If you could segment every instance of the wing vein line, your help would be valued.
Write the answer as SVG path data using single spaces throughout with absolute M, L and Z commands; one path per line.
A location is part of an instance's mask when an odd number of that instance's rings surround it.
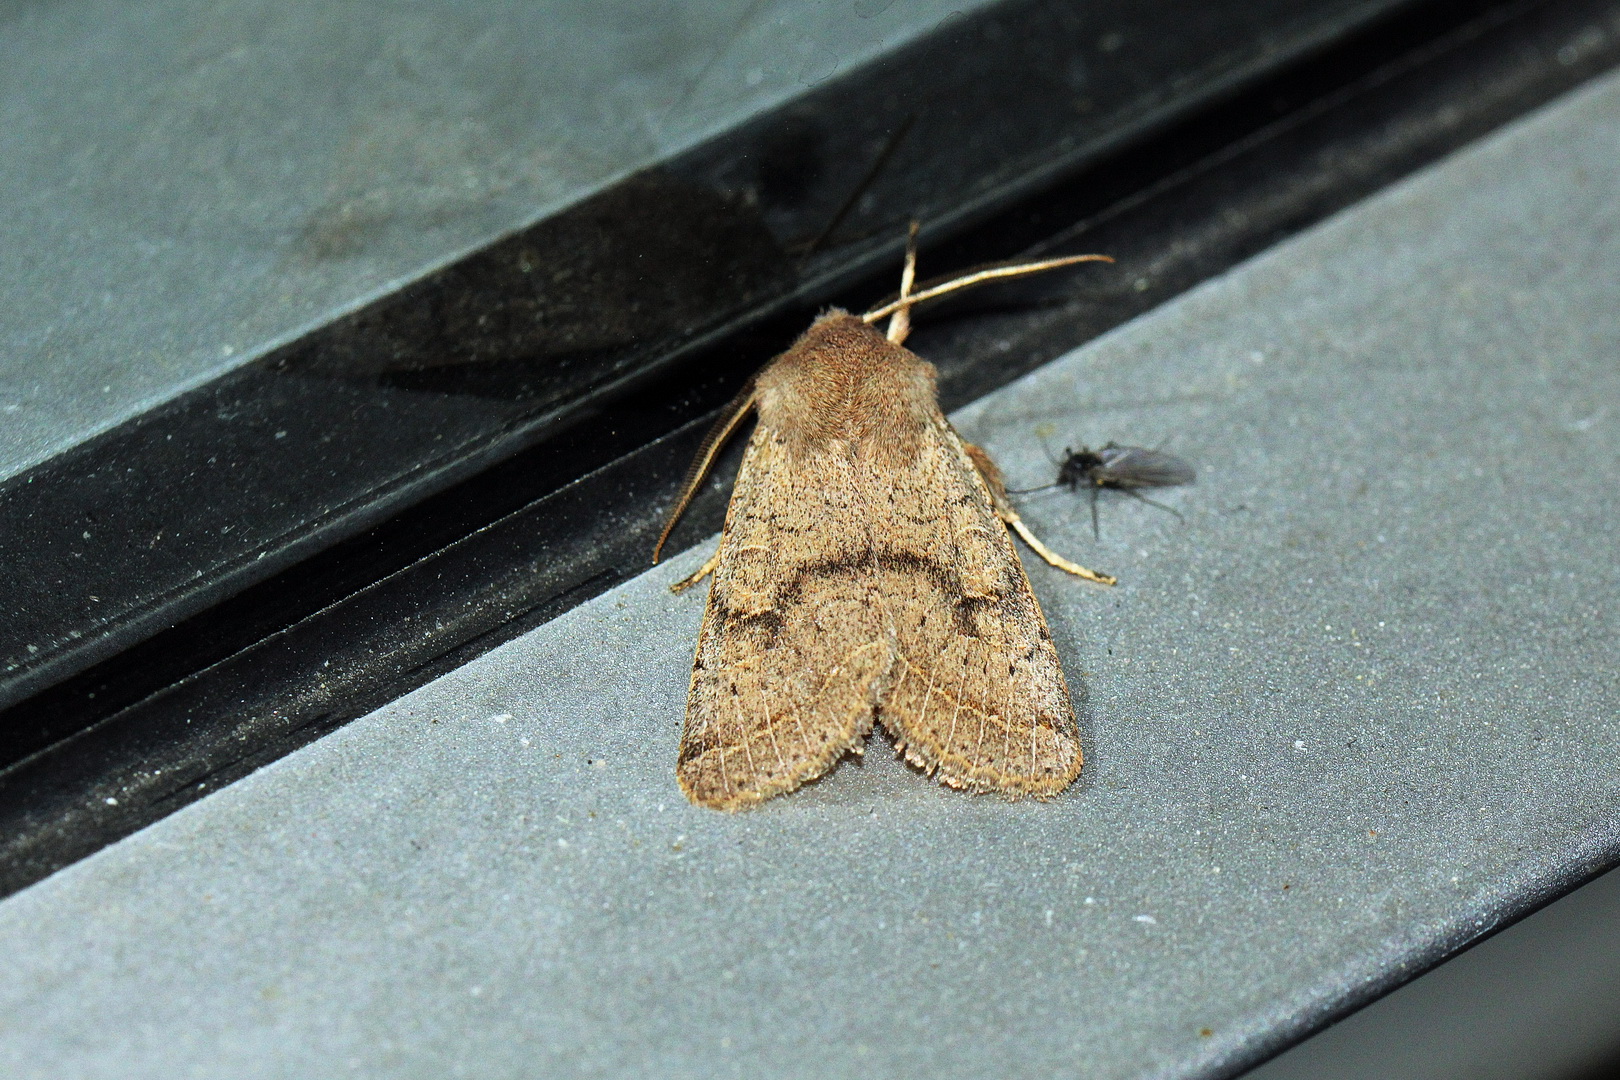
M 985 730 L 989 719 L 987 704 L 989 685 L 989 652 L 987 647 L 985 651 L 982 672 L 982 685 L 981 700 L 979 710 L 980 716 L 979 735 L 974 756 L 978 757 L 983 748 Z
M 764 723 L 779 764 L 785 776 L 788 772 L 788 767 L 779 745 L 771 718 L 770 702 L 766 688 L 761 684 L 760 691 L 761 700 L 764 716 Z
M 920 733 L 925 727 L 925 722 L 937 676 L 937 671 L 931 669 L 929 675 L 929 681 L 915 727 Z
M 963 672 L 958 691 L 955 697 L 953 713 L 946 744 L 942 751 L 941 756 L 949 752 L 954 740 L 954 733 L 959 716 L 968 676 L 969 662 L 971 655 L 972 643 L 977 639 L 968 639 L 969 643 L 965 648 Z
M 750 777 L 758 776 L 752 757 L 750 743 L 744 715 L 741 709 L 740 699 L 734 699 L 737 714 L 740 740 L 744 751 L 748 766 L 748 773 Z

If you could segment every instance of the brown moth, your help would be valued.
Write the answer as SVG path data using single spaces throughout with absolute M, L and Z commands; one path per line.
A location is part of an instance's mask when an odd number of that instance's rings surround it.
M 859 317 L 835 309 L 820 317 L 793 346 L 758 373 L 709 434 L 659 544 L 659 550 L 724 442 L 751 409 L 759 419 L 738 472 L 718 551 L 703 567 L 673 588 L 678 592 L 714 573 L 695 659 L 676 774 L 682 790 L 698 805 L 734 812 L 825 774 L 846 752 L 859 752 L 877 719 L 908 761 L 955 788 L 1011 796 L 1055 796 L 1079 774 L 1082 756 L 1073 710 L 1050 632 L 1005 528 L 1010 525 L 1049 563 L 1104 585 L 1115 581 L 1056 556 L 1032 535 L 1009 505 L 999 471 L 983 451 L 963 441 L 939 410 L 933 366 L 903 347 L 912 303 L 975 283 L 1106 257 L 1081 256 L 982 271 L 913 294 L 914 241 L 897 301 Z M 870 325 L 891 314 L 887 336 Z

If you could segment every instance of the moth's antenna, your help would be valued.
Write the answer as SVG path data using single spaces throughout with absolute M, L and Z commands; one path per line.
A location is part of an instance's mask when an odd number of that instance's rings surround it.
M 910 224 L 898 306 L 892 313 L 886 336 L 889 341 L 898 345 L 903 343 L 910 331 L 910 299 L 915 277 L 919 223 L 914 219 Z
M 655 545 L 652 561 L 655 565 L 659 560 L 662 548 L 682 515 L 701 486 L 713 462 L 728 439 L 755 404 L 756 381 L 752 376 L 740 392 L 728 403 L 700 445 L 700 449 L 683 482 L 680 495 Z
M 861 316 L 862 321 L 869 324 L 925 301 L 950 293 L 996 280 L 1027 276 L 1085 262 L 1115 262 L 1111 256 L 1098 254 L 1085 254 L 983 269 L 969 273 L 913 294 L 907 295 L 867 312 Z

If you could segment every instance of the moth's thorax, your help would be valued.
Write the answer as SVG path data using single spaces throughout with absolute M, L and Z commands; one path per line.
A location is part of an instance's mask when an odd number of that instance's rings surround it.
M 938 420 L 934 367 L 849 313 L 835 310 L 817 320 L 789 350 L 772 362 L 758 377 L 758 412 L 761 425 L 778 433 L 803 449 L 814 450 L 837 445 L 876 447 L 886 453 L 905 454 L 915 452 L 921 428 Z

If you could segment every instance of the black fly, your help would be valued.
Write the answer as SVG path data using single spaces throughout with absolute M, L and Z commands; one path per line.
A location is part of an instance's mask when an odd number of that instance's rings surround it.
M 1095 451 L 1085 447 L 1077 451 L 1066 448 L 1055 483 L 1026 491 L 1037 491 L 1063 485 L 1077 492 L 1083 487 L 1090 491 L 1094 536 L 1100 535 L 1097 505 L 1099 494 L 1104 489 L 1119 490 L 1151 505 L 1180 516 L 1174 509 L 1141 494 L 1139 488 L 1179 486 L 1195 483 L 1196 472 L 1190 464 L 1170 454 L 1140 447 L 1123 446 L 1110 442 Z

